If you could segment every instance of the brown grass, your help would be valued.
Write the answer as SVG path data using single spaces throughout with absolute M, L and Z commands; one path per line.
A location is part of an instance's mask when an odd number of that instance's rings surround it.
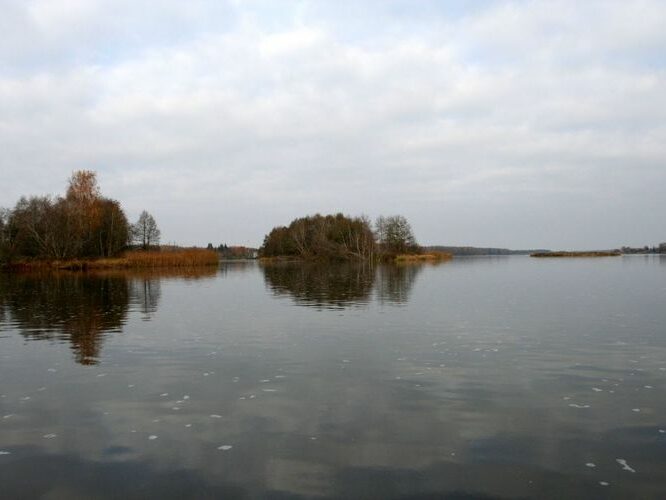
M 12 264 L 10 268 L 16 270 L 46 270 L 50 269 L 73 270 L 135 269 L 158 268 L 181 268 L 218 265 L 219 259 L 217 251 L 202 249 L 183 249 L 185 250 L 161 251 L 129 251 L 117 258 L 87 259 L 77 259 L 62 261 L 23 261 Z
M 436 262 L 453 259 L 453 255 L 449 253 L 443 252 L 429 252 L 431 253 L 417 254 L 402 254 L 395 257 L 395 262 L 401 263 L 412 262 Z
M 185 249 L 187 250 L 167 251 L 134 251 L 125 253 L 124 258 L 127 262 L 129 267 L 189 267 L 213 265 L 217 265 L 219 261 L 218 253 L 212 250 L 200 249 Z

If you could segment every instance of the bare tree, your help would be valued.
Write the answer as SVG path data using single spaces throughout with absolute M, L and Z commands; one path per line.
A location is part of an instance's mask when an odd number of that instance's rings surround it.
M 12 212 L 8 209 L 0 208 L 0 264 L 8 259 L 12 252 L 12 241 L 10 221 Z
M 134 243 L 141 246 L 144 250 L 159 245 L 160 237 L 160 231 L 154 218 L 154 217 L 144 210 L 140 215 L 138 220 L 132 227 L 132 235 Z
M 417 244 L 410 225 L 406 218 L 400 215 L 392 216 L 380 216 L 376 222 L 375 232 L 382 251 L 386 253 L 393 254 L 416 252 L 419 248 Z

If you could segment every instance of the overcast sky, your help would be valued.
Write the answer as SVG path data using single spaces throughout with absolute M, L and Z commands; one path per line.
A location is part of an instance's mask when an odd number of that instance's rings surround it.
M 76 169 L 96 169 L 103 194 L 119 200 L 133 221 L 144 208 L 153 214 L 162 230 L 163 242 L 259 245 L 268 230 L 305 214 L 341 212 L 353 215 L 405 214 L 421 243 L 523 248 L 582 249 L 666 242 L 666 7 L 665 1 L 391 1 L 115 0 L 0 0 L 0 206 L 12 207 L 21 194 L 64 194 L 67 178 Z

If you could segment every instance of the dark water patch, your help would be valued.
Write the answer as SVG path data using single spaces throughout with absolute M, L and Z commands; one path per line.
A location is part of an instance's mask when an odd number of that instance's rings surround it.
M 54 454 L 36 458 L 24 458 L 3 465 L 0 469 L 0 482 L 3 486 L 3 494 L 4 498 L 21 499 L 52 498 L 57 499 L 81 498 L 96 499 L 145 499 L 145 497 L 167 499 L 215 499 L 224 498 L 237 499 L 250 498 L 249 492 L 234 484 L 212 483 L 193 471 L 185 470 L 177 470 L 161 471 L 144 462 L 111 463 L 88 461 L 72 455 Z

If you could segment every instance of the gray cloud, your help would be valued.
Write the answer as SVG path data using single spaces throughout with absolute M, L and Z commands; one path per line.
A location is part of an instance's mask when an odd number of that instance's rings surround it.
M 168 3 L 157 12 L 143 2 L 48 2 L 4 2 L 2 28 L 9 40 L 0 50 L 0 169 L 3 178 L 0 205 L 11 206 L 21 194 L 62 192 L 68 175 L 77 168 L 97 169 L 104 194 L 120 199 L 132 219 L 145 207 L 156 215 L 165 239 L 186 244 L 230 242 L 257 244 L 271 227 L 306 213 L 340 211 L 356 214 L 403 213 L 409 217 L 421 242 L 522 247 L 585 248 L 654 243 L 665 238 L 660 213 L 666 193 L 666 85 L 664 60 L 666 8 L 661 2 L 486 2 L 468 10 L 456 1 L 445 10 L 433 1 L 416 7 L 410 2 L 343 3 L 335 11 L 325 2 L 286 2 L 278 12 L 272 2 Z

